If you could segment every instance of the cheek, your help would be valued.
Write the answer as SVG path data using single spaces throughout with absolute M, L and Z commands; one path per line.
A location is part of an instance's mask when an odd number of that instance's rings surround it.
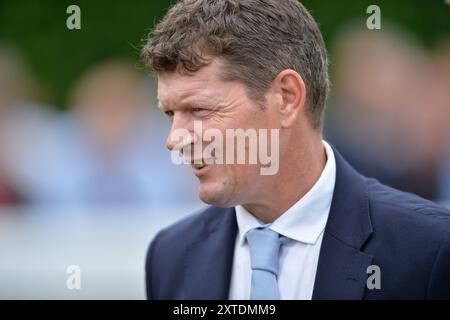
M 255 180 L 258 170 L 256 165 L 233 165 L 228 167 L 226 171 L 229 182 L 233 184 L 239 185 L 245 188 L 250 183 Z
M 239 181 L 244 174 L 238 166 L 234 165 L 228 165 L 215 165 L 210 172 L 203 181 L 207 184 L 211 184 L 215 185 L 220 188 L 228 188 L 235 185 L 239 183 Z

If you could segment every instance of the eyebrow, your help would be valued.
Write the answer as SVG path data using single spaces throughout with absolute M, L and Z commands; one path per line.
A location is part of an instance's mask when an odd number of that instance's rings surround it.
M 211 102 L 209 102 L 205 104 L 203 100 L 205 99 L 205 96 L 204 96 L 200 98 L 198 97 L 191 97 L 187 98 L 181 103 L 179 107 L 182 109 L 187 107 L 191 107 L 196 105 L 198 104 L 206 106 L 207 105 L 213 109 L 219 109 L 222 105 L 221 103 L 217 102 L 209 103 Z M 168 111 L 166 110 L 171 110 L 171 108 L 167 108 L 163 105 L 159 99 L 158 100 L 158 109 L 163 112 Z M 206 97 L 206 99 L 214 99 L 211 97 Z

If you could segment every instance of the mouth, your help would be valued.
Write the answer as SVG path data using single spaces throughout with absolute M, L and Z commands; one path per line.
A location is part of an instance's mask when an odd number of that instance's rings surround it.
M 191 165 L 194 171 L 194 173 L 196 176 L 200 176 L 202 174 L 210 167 L 213 162 L 214 161 L 207 161 L 204 159 L 200 159 L 191 162 Z
M 202 162 L 198 163 L 194 163 L 193 162 L 192 167 L 198 170 L 203 168 L 207 166 L 207 164 L 202 161 Z

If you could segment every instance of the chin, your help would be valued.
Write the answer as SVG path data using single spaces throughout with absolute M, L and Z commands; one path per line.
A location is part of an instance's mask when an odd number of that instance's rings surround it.
M 205 183 L 200 185 L 199 196 L 200 200 L 207 204 L 222 208 L 232 207 L 234 204 L 230 201 L 231 195 L 229 190 L 225 189 L 223 185 Z

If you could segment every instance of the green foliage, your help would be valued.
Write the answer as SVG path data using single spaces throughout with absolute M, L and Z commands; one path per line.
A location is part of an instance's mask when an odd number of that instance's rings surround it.
M 115 57 L 127 57 L 134 60 L 140 67 L 139 52 L 142 42 L 156 21 L 160 19 L 166 11 L 170 1 L 164 0 L 153 1 L 147 0 L 120 1 L 92 0 L 63 1 L 47 0 L 33 1 L 29 0 L 0 0 L 0 43 L 13 44 L 23 51 L 40 83 L 42 83 L 49 94 L 50 102 L 60 106 L 64 105 L 66 96 L 73 83 L 87 67 L 106 58 Z M 395 0 L 374 1 L 368 0 L 348 0 L 344 1 L 322 0 L 303 0 L 304 5 L 311 10 L 313 15 L 319 22 L 327 43 L 331 41 L 335 33 L 342 25 L 355 18 L 365 20 L 367 16 L 366 9 L 370 4 L 377 4 L 381 7 L 383 20 L 387 19 L 403 25 L 412 31 L 425 45 L 430 46 L 443 35 L 448 35 L 450 23 L 449 6 L 444 4 L 444 0 Z M 71 30 L 66 29 L 66 20 L 68 16 L 65 9 L 73 3 L 81 7 L 82 30 Z

